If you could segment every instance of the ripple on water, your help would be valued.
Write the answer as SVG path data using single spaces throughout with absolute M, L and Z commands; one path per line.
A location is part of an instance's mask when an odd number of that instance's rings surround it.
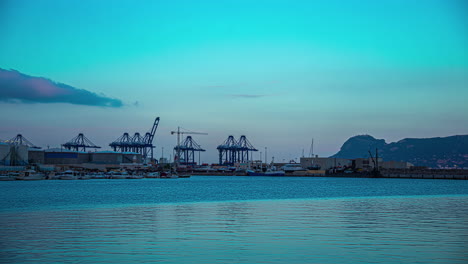
M 7 212 L 1 214 L 1 261 L 12 263 L 37 263 L 70 262 L 93 263 L 114 262 L 119 263 L 140 262 L 191 263 L 410 263 L 467 263 L 466 245 L 468 230 L 468 200 L 466 196 L 448 197 L 409 197 L 316 199 L 185 203 L 72 209 Z

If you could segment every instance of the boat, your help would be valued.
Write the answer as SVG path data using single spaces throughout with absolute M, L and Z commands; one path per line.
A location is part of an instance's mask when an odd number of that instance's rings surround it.
M 35 170 L 27 170 L 22 173 L 15 176 L 15 179 L 18 180 L 41 180 L 45 179 L 45 174 L 36 172 Z
M 133 174 L 131 175 L 129 175 L 125 178 L 128 179 L 142 179 L 143 177 L 143 175 Z
M 128 172 L 124 171 L 112 171 L 107 175 L 109 175 L 109 179 L 125 179 L 129 176 Z
M 148 178 L 160 178 L 161 176 L 160 172 L 148 172 L 145 177 Z
M 185 175 L 180 175 L 177 177 L 182 178 L 189 178 L 192 176 L 187 174 Z
M 77 172 L 71 170 L 67 170 L 60 174 L 55 175 L 53 178 L 53 179 L 68 180 L 74 180 L 78 179 Z
M 98 173 L 91 173 L 87 175 L 92 179 L 107 179 L 107 176 L 104 174 L 100 172 Z
M 285 165 L 281 167 L 282 170 L 287 173 L 289 172 L 300 171 L 305 171 L 305 169 L 301 167 L 301 165 L 300 164 L 290 163 L 289 164 L 285 164 Z
M 163 172 L 162 174 L 161 172 L 161 177 L 159 178 L 171 179 L 175 179 L 179 178 L 178 174 L 175 172 Z
M 86 180 L 91 179 L 91 175 L 87 174 L 79 174 L 77 178 L 81 180 Z
M 10 172 L 10 173 L 1 174 L 0 177 L 0 181 L 12 181 L 16 180 L 16 176 L 20 175 L 18 174 L 20 173 L 14 173 Z
M 247 170 L 246 172 L 248 176 L 285 176 L 285 171 L 280 170 L 276 171 L 272 170 L 268 170 L 264 172 L 260 171 Z

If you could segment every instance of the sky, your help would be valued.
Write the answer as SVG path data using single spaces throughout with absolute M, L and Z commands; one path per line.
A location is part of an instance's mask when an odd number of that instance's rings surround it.
M 327 156 L 334 155 L 349 137 L 366 134 L 392 142 L 405 138 L 446 136 L 468 134 L 468 6 L 465 0 L 380 0 L 255 1 L 233 0 L 162 1 L 24 0 L 0 0 L 0 139 L 9 139 L 20 133 L 37 145 L 45 148 L 59 146 L 81 133 L 103 149 L 124 133 L 145 132 L 150 130 L 155 117 L 160 116 L 161 122 L 155 137 L 156 157 L 167 156 L 176 143 L 176 137 L 169 133 L 179 126 L 192 131 L 209 133 L 192 137 L 207 151 L 201 155 L 201 161 L 217 162 L 217 148 L 230 134 L 237 138 L 244 134 L 254 146 L 264 153 L 267 146 L 268 160 L 287 161 L 309 154 L 312 137 L 314 141 L 314 155 Z M 260 158 L 259 151 L 253 157 Z

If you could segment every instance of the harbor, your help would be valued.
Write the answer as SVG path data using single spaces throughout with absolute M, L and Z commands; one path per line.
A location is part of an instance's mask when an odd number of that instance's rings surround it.
M 170 133 L 177 136 L 177 142 L 170 162 L 162 156 L 159 160 L 154 157 L 155 136 L 161 117 L 156 117 L 150 130 L 141 134 L 137 132 L 132 136 L 127 132 L 109 144 L 110 150 L 98 150 L 101 146 L 96 145 L 82 133 L 56 148 L 43 149 L 35 145 L 21 134 L 9 140 L 0 142 L 0 181 L 23 180 L 77 180 L 102 179 L 187 178 L 191 176 L 212 176 L 319 177 L 377 178 L 443 179 L 468 180 L 468 170 L 460 168 L 445 169 L 416 166 L 406 161 L 385 160 L 379 156 L 379 152 L 376 148 L 374 155 L 369 149 L 367 158 L 360 157 L 352 159 L 329 157 L 321 157 L 313 154 L 313 139 L 309 156 L 301 156 L 298 163 L 294 161 L 278 163 L 273 158 L 268 162 L 266 146 L 261 159 L 255 159 L 253 153 L 258 151 L 244 134 L 237 139 L 231 135 L 216 148 L 219 158 L 218 163 L 209 164 L 200 162 L 200 153 L 205 151 L 191 135 L 208 135 L 208 133 L 188 131 L 178 128 Z M 184 140 L 180 138 L 189 133 Z M 199 158 L 197 163 L 196 152 Z

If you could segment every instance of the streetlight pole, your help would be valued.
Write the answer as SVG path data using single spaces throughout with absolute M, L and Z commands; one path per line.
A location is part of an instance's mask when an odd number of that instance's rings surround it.
M 260 166 L 261 170 L 263 167 L 263 163 L 262 165 L 263 161 L 263 156 L 261 150 L 260 153 L 260 162 L 261 160 Z
M 164 159 L 164 147 L 162 147 L 162 155 L 161 159 L 163 160 L 161 160 L 163 164 L 163 169 L 164 167 L 164 162 L 165 164 Z

